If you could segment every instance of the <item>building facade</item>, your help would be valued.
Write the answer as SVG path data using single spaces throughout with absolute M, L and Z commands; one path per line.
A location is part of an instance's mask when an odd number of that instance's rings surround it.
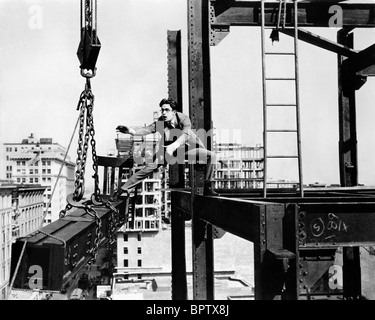
M 0 184 L 0 269 L 0 300 L 7 300 L 9 295 L 11 260 L 11 248 L 13 240 L 19 237 L 22 237 L 37 231 L 43 225 L 44 211 L 44 200 L 43 195 L 46 188 L 44 187 L 31 185 L 22 187 L 12 184 L 4 185 Z
M 263 188 L 264 158 L 263 149 L 264 148 L 258 145 L 254 147 L 244 145 L 236 143 L 215 143 L 215 151 L 217 155 L 217 163 L 214 176 L 215 179 L 214 188 L 219 189 L 238 189 Z
M 44 217 L 45 213 L 44 206 L 44 193 L 47 187 L 29 185 L 23 187 L 17 186 L 13 198 L 13 205 L 14 211 L 12 224 L 13 224 L 12 230 L 12 234 L 13 238 L 23 237 L 36 231 L 42 227 L 44 222 Z
M 11 261 L 12 228 L 12 217 L 13 213 L 12 200 L 12 195 L 14 187 L 9 186 L 5 187 L 0 185 L 0 233 L 1 231 L 0 240 L 0 300 L 6 300 L 8 296 L 8 289 L 10 273 Z
M 32 184 L 45 186 L 46 190 L 44 196 L 44 207 L 47 212 L 44 223 L 47 224 L 58 219 L 60 211 L 66 207 L 66 196 L 74 191 L 74 184 L 75 164 L 71 162 L 68 156 L 65 158 L 66 149 L 57 143 L 54 143 L 51 138 L 46 138 L 36 139 L 32 133 L 27 139 L 23 139 L 21 143 L 4 143 L 3 161 L 5 170 L 4 177 L 8 182 L 18 184 Z

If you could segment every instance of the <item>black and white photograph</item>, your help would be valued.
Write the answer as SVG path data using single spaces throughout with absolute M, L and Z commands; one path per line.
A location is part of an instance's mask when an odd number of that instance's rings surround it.
M 119 300 L 143 318 L 238 318 L 257 301 L 282 300 L 317 300 L 322 301 L 375 300 L 375 0 L 0 0 L 0 300 L 111 300 Z

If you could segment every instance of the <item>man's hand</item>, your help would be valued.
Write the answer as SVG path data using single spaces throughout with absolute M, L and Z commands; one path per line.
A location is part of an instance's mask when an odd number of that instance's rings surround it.
M 173 156 L 174 151 L 180 146 L 180 145 L 177 141 L 165 147 L 166 148 L 166 152 L 169 156 Z
M 129 127 L 123 125 L 119 125 L 116 127 L 116 131 L 119 132 L 126 134 L 129 133 Z
M 121 132 L 121 133 L 134 135 L 135 132 L 134 129 L 130 128 L 127 126 L 122 125 L 118 125 L 116 128 L 116 132 Z

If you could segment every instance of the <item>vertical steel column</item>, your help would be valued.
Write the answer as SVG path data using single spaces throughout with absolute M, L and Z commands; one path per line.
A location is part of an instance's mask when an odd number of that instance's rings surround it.
M 265 206 L 259 206 L 257 212 L 253 212 L 256 214 L 256 222 L 258 233 L 254 242 L 254 283 L 255 287 L 254 296 L 255 300 L 266 300 L 273 299 L 267 294 L 268 284 L 265 274 L 265 269 L 264 265 L 265 261 L 264 257 L 267 249 L 266 236 L 266 211 Z
M 212 127 L 211 119 L 210 73 L 209 40 L 209 0 L 188 0 L 188 50 L 189 72 L 189 107 L 192 124 L 192 129 L 204 129 L 208 132 Z M 200 220 L 196 213 L 194 202 L 196 194 L 203 194 L 204 184 L 204 170 L 195 170 L 200 167 L 196 165 L 191 167 L 190 177 L 192 184 L 192 191 L 191 196 L 192 206 L 192 249 L 193 271 L 193 298 L 196 300 L 214 300 L 214 278 L 213 255 L 213 247 L 212 226 Z M 211 141 L 208 141 L 206 148 L 211 149 Z
M 169 31 L 167 32 L 168 36 L 168 96 L 174 100 L 178 103 L 177 111 L 182 113 L 183 109 L 182 84 L 181 42 L 181 31 Z M 184 188 L 184 164 L 177 164 L 169 165 L 169 185 L 174 188 Z
M 286 204 L 286 212 L 283 223 L 283 244 L 286 249 L 295 254 L 295 259 L 290 259 L 286 276 L 285 289 L 282 298 L 284 300 L 298 300 L 300 296 L 300 267 L 299 240 L 300 242 L 299 234 L 299 230 L 300 226 L 299 222 L 300 214 L 298 206 L 295 204 Z
M 303 183 L 302 155 L 302 149 L 300 129 L 300 102 L 299 69 L 299 60 L 298 37 L 298 9 L 297 0 L 293 0 L 294 6 L 294 45 L 295 55 L 294 53 L 295 61 L 295 82 L 296 104 L 296 114 L 297 136 L 298 163 L 299 184 L 300 190 L 300 196 L 302 197 L 304 196 Z
M 172 194 L 171 209 L 172 209 L 171 232 L 171 244 L 172 254 L 171 258 L 172 262 L 172 300 L 187 300 L 187 287 L 185 245 L 185 223 L 184 214 L 174 207 L 175 200 Z M 167 33 L 168 37 L 168 97 L 174 99 L 178 104 L 178 110 L 176 111 L 182 112 L 182 84 L 181 61 L 181 31 L 168 31 Z M 183 165 L 177 163 L 169 166 L 169 186 L 175 188 L 184 187 L 184 178 Z
M 341 186 L 358 186 L 357 144 L 356 129 L 356 112 L 355 89 L 349 85 L 343 75 L 343 71 L 342 67 L 345 57 L 338 55 L 338 73 L 339 107 L 339 154 L 340 182 Z M 359 247 L 343 247 L 343 278 L 344 296 L 348 299 L 357 299 L 361 293 L 361 275 L 360 264 Z M 337 35 L 337 42 L 353 49 L 353 33 L 349 33 L 347 29 L 341 29 Z
M 298 219 L 296 206 L 290 206 L 286 211 L 286 206 L 278 204 L 268 204 L 266 205 L 259 205 L 258 209 L 252 213 L 256 215 L 255 225 L 259 231 L 254 240 L 254 260 L 255 300 L 294 300 L 298 299 L 299 293 L 299 286 L 298 281 L 299 267 L 298 260 L 299 256 L 298 249 Z
M 266 77 L 265 50 L 266 52 L 265 45 L 265 0 L 261 0 L 261 14 L 260 12 L 261 20 L 261 41 L 262 63 L 262 79 L 263 101 L 263 155 L 264 159 L 263 170 L 263 197 L 266 198 L 267 196 L 267 178 L 268 172 L 267 167 L 268 169 L 267 158 L 268 153 L 267 134 L 267 92 Z
M 339 156 L 340 178 L 340 182 L 341 186 L 358 186 L 357 147 L 356 122 L 356 112 L 355 89 L 348 86 L 343 76 L 343 72 L 342 67 L 345 57 L 338 55 L 338 84 L 339 106 Z M 344 29 L 338 31 L 337 42 L 353 49 L 353 34 Z

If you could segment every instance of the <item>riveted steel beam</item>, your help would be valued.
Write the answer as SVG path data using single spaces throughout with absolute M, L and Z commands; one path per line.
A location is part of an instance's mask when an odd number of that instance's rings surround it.
M 185 240 L 185 213 L 176 207 L 174 197 L 172 197 L 171 208 L 172 214 L 171 225 L 172 269 L 171 273 L 172 277 L 172 300 L 187 300 L 187 282 L 186 273 Z M 181 32 L 179 31 L 168 31 L 168 96 L 176 101 L 178 105 L 177 111 L 182 112 L 182 84 L 181 61 Z M 184 164 L 169 164 L 169 186 L 173 188 L 184 188 Z
M 335 25 L 334 27 L 352 28 L 361 27 L 375 27 L 375 16 L 374 14 L 375 4 L 341 3 L 337 4 L 330 2 L 309 2 L 298 2 L 298 23 L 299 27 L 331 27 L 336 15 L 340 14 L 341 25 Z M 213 7 L 213 13 L 211 25 L 215 28 L 222 26 L 260 26 L 260 16 L 261 12 L 260 7 L 260 1 L 210 0 Z M 273 2 L 265 3 L 265 26 L 277 26 L 278 7 L 279 2 Z M 294 16 L 293 3 L 287 2 L 285 27 L 293 27 L 293 18 Z
M 96 237 L 96 232 L 97 224 L 95 219 L 83 209 L 77 208 L 64 217 L 57 220 L 45 226 L 32 235 L 18 239 L 12 246 L 12 256 L 11 267 L 12 279 L 16 269 L 17 272 L 14 283 L 15 288 L 31 289 L 29 281 L 30 275 L 30 267 L 39 268 L 42 285 L 39 289 L 48 290 L 62 290 L 72 279 L 82 266 L 86 265 L 92 258 L 91 251 L 94 247 L 97 240 L 99 248 L 103 246 L 111 239 L 110 233 L 116 232 L 126 221 L 125 211 L 126 201 L 118 201 L 111 204 L 119 211 L 119 216 L 120 220 L 115 229 L 111 229 L 112 225 L 113 213 L 112 209 L 100 206 L 92 206 L 101 222 L 100 233 L 100 238 Z M 26 246 L 21 258 L 22 249 L 26 240 Z M 16 268 L 19 260 L 20 262 L 19 270 Z

